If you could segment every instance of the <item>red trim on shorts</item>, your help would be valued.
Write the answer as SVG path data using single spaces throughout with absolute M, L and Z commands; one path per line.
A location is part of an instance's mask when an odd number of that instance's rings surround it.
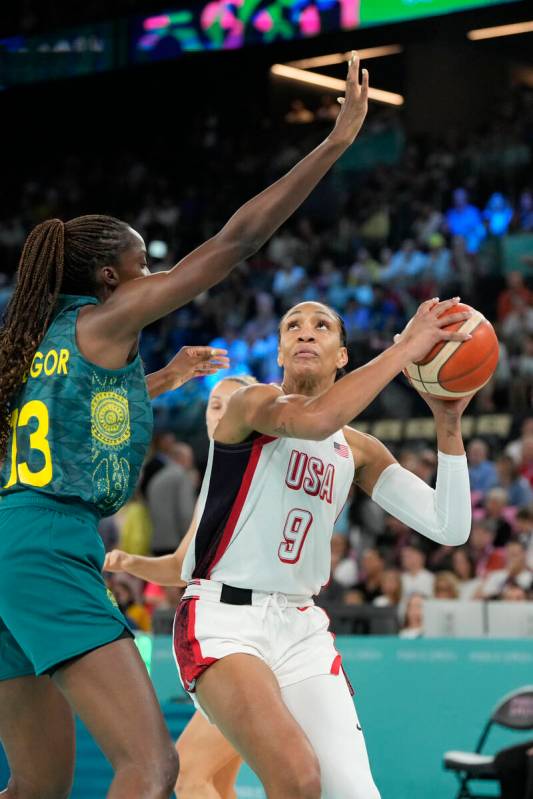
M 332 663 L 330 673 L 333 674 L 338 675 L 341 669 L 352 697 L 356 694 L 343 666 L 342 661 L 342 657 L 338 651 L 335 644 L 336 635 L 332 632 L 328 630 L 332 637 L 335 650 L 337 654 Z M 322 607 L 318 608 L 325 614 L 328 620 L 328 624 L 331 624 L 331 620 L 328 613 Z
M 253 443 L 248 464 L 244 473 L 240 489 L 235 500 L 223 533 L 213 559 L 208 568 L 206 578 L 209 579 L 212 572 L 217 563 L 221 560 L 230 542 L 238 520 L 249 492 L 250 487 L 259 461 L 263 446 L 277 439 L 272 436 L 262 435 L 256 439 Z
M 209 666 L 216 662 L 218 658 L 206 657 L 202 655 L 200 644 L 196 637 L 196 604 L 200 598 L 196 596 L 189 596 L 180 602 L 176 614 L 174 627 L 173 644 L 175 657 L 179 668 L 181 678 L 185 688 L 190 694 L 195 692 L 197 680 Z
M 330 671 L 330 673 L 334 675 L 338 675 L 341 667 L 342 661 L 341 655 L 337 653 L 337 655 L 333 661 Z
M 302 612 L 303 612 L 307 611 L 310 607 L 314 607 L 311 605 L 308 606 L 301 607 L 297 607 L 297 611 L 298 610 Z

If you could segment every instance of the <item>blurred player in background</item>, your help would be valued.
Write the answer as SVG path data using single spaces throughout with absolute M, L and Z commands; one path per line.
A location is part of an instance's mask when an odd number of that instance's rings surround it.
M 279 361 L 284 370 L 282 386 L 255 385 L 235 391 L 215 431 L 199 501 L 197 529 L 185 556 L 182 577 L 189 582 L 175 616 L 174 645 L 181 681 L 195 703 L 219 728 L 261 779 L 269 799 L 376 799 L 379 795 L 372 779 L 363 735 L 325 614 L 311 599 L 330 578 L 331 533 L 354 479 L 380 506 L 422 534 L 444 545 L 463 544 L 470 533 L 471 511 L 468 473 L 461 432 L 460 418 L 471 397 L 450 402 L 426 398 L 435 418 L 439 455 L 436 490 L 400 466 L 382 443 L 347 426 L 409 362 L 421 359 L 440 340 L 464 341 L 470 334 L 448 332 L 443 326 L 468 319 L 470 312 L 452 313 L 458 298 L 444 302 L 433 300 L 423 303 L 396 343 L 368 364 L 335 381 L 348 359 L 344 323 L 335 311 L 320 303 L 304 302 L 288 310 L 280 324 Z
M 98 518 L 116 512 L 132 493 L 151 438 L 152 413 L 138 348 L 140 330 L 178 308 L 223 279 L 238 263 L 254 254 L 306 198 L 314 187 L 355 139 L 367 112 L 367 74 L 362 92 L 359 88 L 357 57 L 349 66 L 345 102 L 331 134 L 286 175 L 240 208 L 219 232 L 168 271 L 149 275 L 143 238 L 122 221 L 110 216 L 87 215 L 69 221 L 49 220 L 32 229 L 23 249 L 14 290 L 0 334 L 0 458 L 3 464 L 0 514 L 0 737 L 8 758 L 11 775 L 5 799 L 56 799 L 70 794 L 75 756 L 73 711 L 79 715 L 113 766 L 114 776 L 108 795 L 112 799 L 164 799 L 173 792 L 179 765 L 151 683 L 123 615 L 108 596 L 101 574 L 104 552 L 97 530 Z M 156 373 L 148 383 L 151 395 L 174 387 L 166 374 Z
M 180 772 L 176 788 L 176 796 L 180 799 L 236 799 L 234 784 L 243 759 L 222 735 L 216 726 L 211 723 L 197 710 L 176 743 L 180 761 Z M 190 527 L 174 554 L 160 557 L 146 557 L 135 555 L 116 549 L 107 554 L 103 571 L 126 572 L 144 580 L 162 585 L 186 585 L 180 580 L 184 556 L 195 532 L 195 517 Z M 215 385 L 210 393 L 206 411 L 207 437 L 212 438 L 215 428 L 225 412 L 230 397 L 238 389 L 256 382 L 255 378 L 241 375 L 225 378 Z

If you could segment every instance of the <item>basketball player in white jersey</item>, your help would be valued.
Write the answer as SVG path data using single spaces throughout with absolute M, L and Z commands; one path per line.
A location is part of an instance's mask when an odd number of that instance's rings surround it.
M 178 799 L 237 799 L 234 786 L 242 761 L 241 757 L 222 735 L 216 726 L 211 723 L 197 710 L 176 742 L 180 765 L 180 770 L 175 791 Z M 180 580 L 184 556 L 196 530 L 195 514 L 188 531 L 173 554 L 156 557 L 139 556 L 116 548 L 106 554 L 103 570 L 113 572 L 125 572 L 144 580 L 162 585 L 186 585 Z M 210 392 L 206 410 L 206 422 L 208 437 L 212 438 L 215 428 L 224 414 L 231 395 L 243 386 L 255 384 L 256 379 L 248 375 L 237 375 L 224 378 L 217 383 Z
M 258 385 L 235 391 L 215 431 L 199 502 L 197 531 L 186 555 L 182 575 L 188 584 L 174 621 L 174 648 L 181 679 L 196 705 L 214 722 L 260 777 L 269 799 L 377 799 L 379 795 L 371 775 L 363 736 L 325 613 L 313 604 L 312 597 L 329 578 L 331 531 L 354 479 L 379 505 L 421 533 L 442 544 L 462 545 L 469 535 L 471 515 L 468 474 L 459 421 L 469 398 L 449 402 L 428 398 L 435 419 L 439 453 L 438 477 L 435 490 L 401 467 L 382 443 L 345 426 L 411 361 L 420 360 L 440 340 L 467 340 L 469 333 L 443 330 L 444 325 L 468 319 L 469 313 L 441 314 L 459 299 L 444 302 L 434 299 L 423 304 L 394 345 L 368 364 L 335 381 L 337 370 L 345 366 L 348 358 L 342 321 L 335 311 L 319 303 L 305 302 L 287 311 L 280 325 L 279 363 L 285 368 L 282 387 Z

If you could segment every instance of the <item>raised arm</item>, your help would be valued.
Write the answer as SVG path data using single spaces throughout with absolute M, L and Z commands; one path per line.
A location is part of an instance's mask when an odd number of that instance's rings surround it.
M 349 428 L 345 429 L 346 438 L 352 450 L 356 469 L 356 483 L 382 508 L 424 536 L 442 545 L 463 545 L 469 537 L 471 525 L 471 502 L 468 469 L 461 433 L 461 416 L 471 397 L 451 402 L 430 398 L 426 400 L 432 409 L 435 419 L 438 450 L 438 463 L 436 489 L 432 488 L 414 474 L 400 466 L 386 447 L 376 439 Z
M 219 282 L 240 262 L 254 254 L 302 203 L 321 179 L 354 140 L 367 113 L 368 73 L 364 70 L 362 83 L 359 82 L 359 59 L 355 54 L 349 63 L 345 100 L 333 131 L 321 144 L 298 163 L 291 171 L 240 208 L 217 234 L 184 258 L 171 270 L 132 280 L 120 285 L 108 300 L 93 311 L 94 323 L 98 316 L 98 335 L 103 338 L 108 337 L 116 341 L 118 337 L 128 343 L 132 342 L 143 327 L 181 306 Z
M 442 302 L 428 301 L 422 304 L 413 318 L 394 344 L 367 364 L 353 371 L 339 380 L 327 391 L 315 398 L 301 395 L 283 395 L 276 387 L 261 385 L 248 387 L 235 392 L 230 399 L 227 410 L 215 432 L 215 439 L 224 443 L 234 443 L 244 440 L 254 431 L 269 435 L 322 441 L 347 424 L 366 408 L 383 388 L 409 363 L 425 356 L 435 344 L 442 340 L 465 340 L 470 334 L 449 332 L 444 327 L 454 322 L 464 321 L 470 314 L 466 312 L 442 316 L 443 312 L 458 302 L 454 299 Z

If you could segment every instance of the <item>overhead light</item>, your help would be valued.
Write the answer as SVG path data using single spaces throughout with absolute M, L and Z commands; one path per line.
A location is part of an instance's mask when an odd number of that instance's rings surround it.
M 467 37 L 471 40 L 480 40 L 533 32 L 533 21 L 529 21 L 480 29 L 477 29 L 467 32 Z
M 282 64 L 274 64 L 271 68 L 271 73 L 277 76 L 333 90 L 341 93 L 345 91 L 345 81 L 319 73 L 311 72 L 291 66 Z M 369 98 L 376 101 L 391 105 L 400 106 L 404 104 L 404 99 L 402 95 L 372 87 L 369 87 Z
M 337 53 L 305 59 L 288 62 L 290 66 L 304 68 L 309 68 L 318 67 L 347 62 L 351 55 L 351 51 L 344 53 Z M 397 54 L 403 51 L 402 45 L 389 45 L 363 49 L 357 51 L 361 60 L 365 60 Z

